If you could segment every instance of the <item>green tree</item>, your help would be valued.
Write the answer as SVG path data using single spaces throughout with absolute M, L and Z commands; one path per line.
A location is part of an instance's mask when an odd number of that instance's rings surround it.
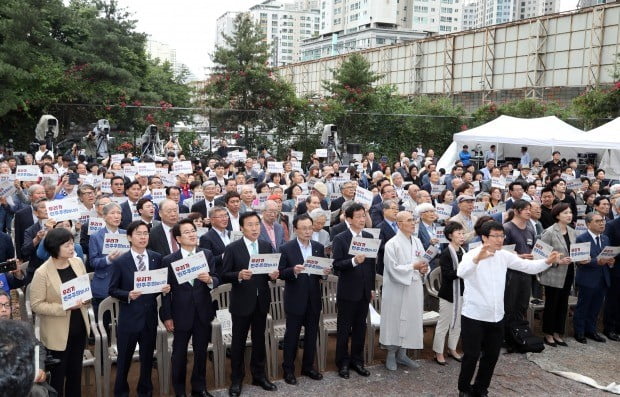
M 473 125 L 478 126 L 486 123 L 502 115 L 523 118 L 535 118 L 549 116 L 555 116 L 561 119 L 568 120 L 571 114 L 570 110 L 554 102 L 550 102 L 529 98 L 515 100 L 500 104 L 493 103 L 485 104 L 472 113 Z

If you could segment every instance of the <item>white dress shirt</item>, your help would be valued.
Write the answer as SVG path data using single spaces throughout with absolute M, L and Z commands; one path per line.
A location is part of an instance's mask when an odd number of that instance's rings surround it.
M 504 318 L 504 293 L 506 281 L 506 272 L 508 268 L 530 274 L 536 274 L 548 268 L 545 259 L 535 260 L 527 260 L 519 258 L 516 254 L 505 250 L 497 250 L 493 256 L 480 261 L 477 265 L 473 261 L 483 247 L 479 246 L 471 250 L 464 255 L 457 269 L 457 275 L 464 280 L 462 315 L 471 319 L 488 322 L 498 322 Z
M 163 228 L 168 244 L 171 254 L 175 252 L 172 245 L 171 236 L 171 229 L 173 229 L 162 222 L 161 224 Z
M 230 211 L 227 211 L 229 216 L 229 221 L 231 224 L 232 230 L 235 231 L 240 231 L 240 224 L 239 222 L 240 214 L 237 215 L 237 217 L 234 217 Z
M 146 249 L 145 248 L 144 253 L 141 254 L 131 249 L 131 253 L 133 257 L 136 268 L 139 272 L 139 260 L 138 255 L 144 255 L 143 258 L 143 263 L 145 264 L 145 268 L 144 271 L 149 271 L 149 260 L 148 253 Z

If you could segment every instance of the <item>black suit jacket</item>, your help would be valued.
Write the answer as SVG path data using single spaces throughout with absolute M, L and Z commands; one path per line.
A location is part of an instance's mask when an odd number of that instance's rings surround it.
M 336 236 L 344 231 L 348 229 L 346 222 L 343 221 L 332 227 L 331 226 L 330 233 L 330 240 L 333 241 L 335 237 Z
M 28 258 L 24 258 L 21 248 L 24 243 L 24 234 L 27 229 L 34 224 L 32 208 L 31 205 L 29 205 L 16 213 L 14 218 L 15 242 L 15 246 L 18 248 L 16 253 L 18 258 L 24 261 L 28 261 Z
M 120 228 L 126 230 L 128 225 L 132 222 L 133 218 L 133 214 L 131 210 L 131 208 L 128 201 L 125 201 L 120 205 L 121 209 L 121 214 L 122 218 L 121 219 Z
M 609 242 L 610 246 L 620 246 L 620 217 L 607 223 L 606 228 L 604 234 L 609 238 Z M 609 269 L 610 275 L 613 278 L 620 278 L 620 255 L 615 257 L 614 267 Z
M 379 162 L 377 162 L 376 160 L 371 163 L 372 162 L 368 162 L 367 170 L 367 174 L 372 178 L 372 174 L 376 171 L 381 171 L 381 168 Z
M 244 269 L 248 268 L 250 256 L 243 238 L 229 244 L 225 249 L 222 268 L 221 279 L 223 283 L 232 283 L 232 289 L 230 295 L 230 303 L 229 310 L 231 314 L 239 316 L 248 316 L 256 310 L 266 314 L 269 310 L 270 298 L 269 276 L 265 274 L 253 275 L 250 280 L 245 280 L 239 281 L 239 272 Z M 257 239 L 259 254 L 272 254 L 272 249 L 271 244 Z
M 321 311 L 321 291 L 320 282 L 321 276 L 301 273 L 295 277 L 294 270 L 295 265 L 304 263 L 303 257 L 299 245 L 298 240 L 294 239 L 286 243 L 280 247 L 279 251 L 282 255 L 280 259 L 279 268 L 279 278 L 285 280 L 284 299 L 284 309 L 286 313 L 300 316 L 305 314 L 309 305 L 313 312 L 318 313 Z M 312 256 L 324 257 L 324 246 L 317 241 L 311 241 L 312 251 Z
M 207 284 L 195 278 L 193 287 L 189 282 L 181 284 L 178 283 L 171 264 L 176 261 L 183 258 L 180 250 L 163 258 L 162 265 L 168 268 L 168 282 L 171 287 L 171 292 L 162 296 L 162 304 L 159 313 L 162 321 L 172 319 L 174 324 L 175 329 L 182 331 L 188 331 L 192 329 L 195 318 L 194 314 L 198 313 L 198 318 L 205 326 L 209 326 L 215 315 L 210 293 L 212 288 Z M 211 268 L 214 262 L 213 254 L 208 250 L 199 248 L 195 252 L 204 252 L 207 262 Z M 219 284 L 219 278 L 212 270 L 208 273 L 212 276 L 213 288 L 216 288 Z
M 384 256 L 385 244 L 396 234 L 391 226 L 388 222 L 384 220 L 384 221 L 379 224 L 378 227 L 380 231 L 379 237 L 381 241 L 380 249 L 379 250 L 377 260 L 377 273 L 383 274 L 384 264 Z
M 112 262 L 112 274 L 109 289 L 109 295 L 118 299 L 120 303 L 120 310 L 118 322 L 118 326 L 119 332 L 124 330 L 133 333 L 141 331 L 146 327 L 157 327 L 157 298 L 160 294 L 159 293 L 143 294 L 135 300 L 129 301 L 129 292 L 134 289 L 134 274 L 137 270 L 137 266 L 130 251 L 127 251 Z M 151 250 L 147 250 L 149 264 L 148 270 L 155 270 L 162 267 L 162 256 L 156 252 Z
M 332 201 L 331 202 L 330 207 L 330 211 L 333 211 L 331 212 L 338 210 L 342 207 L 342 205 L 346 200 L 345 198 L 341 196 Z
M 307 207 L 305 201 L 303 202 L 298 204 L 296 214 L 299 215 L 309 212 L 307 210 Z M 322 200 L 321 201 L 321 206 L 323 210 L 328 210 L 329 208 L 327 201 L 324 199 Z
M 29 261 L 26 273 L 26 279 L 28 284 L 31 281 L 37 268 L 41 266 L 43 262 L 36 254 L 38 246 L 33 244 L 33 240 L 41 229 L 41 224 L 37 222 L 26 229 L 24 236 L 24 240 L 20 250 L 24 259 Z
M 349 229 L 339 234 L 334 238 L 332 252 L 333 250 L 333 269 L 339 273 L 337 292 L 337 300 L 357 301 L 364 300 L 370 302 L 371 292 L 374 288 L 376 272 L 374 258 L 368 258 L 361 264 L 354 267 L 352 263 L 353 256 L 348 253 L 353 235 Z M 372 238 L 371 234 L 366 232 L 362 232 L 362 237 L 367 238 Z
M 191 210 L 191 212 L 198 212 L 202 214 L 203 218 L 208 217 L 205 200 L 200 200 L 192 205 Z
M 200 237 L 199 244 L 200 248 L 208 249 L 212 254 L 214 258 L 213 261 L 214 264 L 211 270 L 218 274 L 221 274 L 222 264 L 222 257 L 226 247 L 223 242 L 217 231 L 213 227 L 206 233 Z M 226 232 L 230 234 L 229 231 Z
M 170 249 L 166 235 L 164 230 L 162 224 L 156 226 L 151 229 L 149 239 L 148 248 L 158 253 L 163 256 L 171 255 Z

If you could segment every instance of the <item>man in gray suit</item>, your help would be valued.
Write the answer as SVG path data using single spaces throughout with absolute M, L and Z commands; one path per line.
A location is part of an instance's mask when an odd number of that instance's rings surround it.
M 271 246 L 274 253 L 279 252 L 279 248 L 286 242 L 284 238 L 284 229 L 277 221 L 279 213 L 279 204 L 273 200 L 267 200 L 265 204 L 265 210 L 263 211 L 261 223 L 259 240 L 261 240 L 270 243 Z

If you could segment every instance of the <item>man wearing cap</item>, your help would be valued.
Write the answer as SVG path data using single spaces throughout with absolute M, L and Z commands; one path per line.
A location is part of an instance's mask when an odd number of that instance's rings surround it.
M 457 214 L 450 219 L 450 221 L 458 222 L 463 226 L 464 230 L 465 243 L 468 244 L 474 241 L 475 235 L 474 226 L 477 220 L 477 217 L 472 215 L 472 213 L 474 206 L 475 197 L 470 195 L 462 195 L 457 198 L 457 202 L 459 210 Z
M 516 179 L 514 180 L 517 182 L 522 182 L 529 183 L 528 179 L 530 175 L 531 169 L 529 165 L 522 165 L 520 168 L 520 172 Z
M 310 194 L 319 198 L 321 206 L 324 210 L 328 210 L 328 204 L 325 198 L 328 194 L 327 187 L 323 182 L 318 181 L 314 185 Z M 304 202 L 298 204 L 297 211 L 297 215 L 303 214 L 308 212 L 306 205 Z

